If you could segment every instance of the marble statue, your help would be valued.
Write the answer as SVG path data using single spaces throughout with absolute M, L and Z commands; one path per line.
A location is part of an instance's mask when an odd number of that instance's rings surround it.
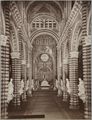
M 80 77 L 79 79 L 79 83 L 78 88 L 79 92 L 78 95 L 83 102 L 84 103 L 85 103 L 86 97 L 85 91 L 84 82 Z
M 32 82 L 31 87 L 34 91 L 34 79 L 32 79 Z
M 27 80 L 26 87 L 26 91 L 28 91 L 29 87 L 29 80 Z
M 22 78 L 20 85 L 21 83 L 20 90 L 19 89 L 20 96 L 23 92 L 24 86 L 24 82 Z
M 63 82 L 61 78 L 60 83 L 58 80 L 57 84 L 58 94 L 57 96 L 59 97 L 62 96 L 63 86 Z
M 58 90 L 58 80 L 56 78 L 56 87 Z
M 9 83 L 8 84 L 8 94 L 7 101 L 8 103 L 12 100 L 14 96 L 13 92 L 14 90 L 13 79 L 11 78 Z
M 61 78 L 61 86 L 62 92 L 64 88 L 63 85 L 63 80 Z
M 67 91 L 70 95 L 71 92 L 70 85 L 68 78 L 66 78 L 66 83 Z

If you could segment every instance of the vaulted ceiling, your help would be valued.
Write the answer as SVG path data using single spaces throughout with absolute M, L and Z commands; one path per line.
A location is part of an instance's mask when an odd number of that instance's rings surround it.
M 28 21 L 29 23 L 32 19 L 33 18 L 38 15 L 40 14 L 44 14 L 44 13 L 50 16 L 53 16 L 57 21 L 61 21 L 63 16 L 63 8 L 64 2 L 49 1 L 34 1 L 32 2 L 26 2 L 25 6 L 26 8 L 26 12 Z

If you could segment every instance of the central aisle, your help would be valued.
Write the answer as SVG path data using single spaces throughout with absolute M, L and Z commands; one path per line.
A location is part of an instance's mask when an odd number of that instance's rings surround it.
M 26 109 L 27 111 L 24 113 L 27 115 L 31 114 L 36 115 L 45 115 L 46 120 L 48 118 L 52 119 L 56 119 L 56 120 L 61 118 L 65 118 L 69 117 L 65 111 L 61 111 L 60 107 L 58 105 L 55 100 L 56 93 L 52 91 L 44 90 L 42 91 L 38 91 L 33 94 L 33 98 L 30 100 Z
M 63 102 L 61 97 L 57 97 L 57 92 L 50 90 L 38 90 L 33 92 L 33 96 L 29 98 L 28 99 L 25 105 L 22 104 L 22 107 L 20 111 L 14 110 L 10 111 L 9 114 L 9 118 L 24 118 L 25 115 L 27 119 L 28 118 L 36 120 L 58 120 L 69 119 L 67 120 L 76 119 L 74 118 L 78 119 L 82 119 L 83 117 L 83 111 L 77 110 L 70 110 L 69 107 L 68 103 L 64 102 Z M 41 119 L 40 116 L 43 116 Z
M 56 92 L 47 90 L 38 90 L 40 91 L 35 91 L 32 98 L 30 100 L 26 109 L 25 115 L 31 115 L 29 114 L 34 115 L 45 115 L 45 118 L 42 118 L 48 120 L 48 119 L 51 120 L 66 119 L 69 118 L 67 119 L 71 118 L 68 113 L 68 112 L 61 107 L 64 107 L 60 105 L 61 101 L 60 103 L 61 100 L 59 100 L 60 98 L 58 100 Z M 38 120 L 38 118 L 36 119 Z

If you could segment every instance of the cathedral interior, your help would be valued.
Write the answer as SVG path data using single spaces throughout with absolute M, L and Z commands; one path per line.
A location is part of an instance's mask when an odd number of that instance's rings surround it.
M 24 118 L 40 120 L 39 119 L 47 120 L 80 119 L 87 119 L 91 120 L 91 36 L 92 38 L 91 29 L 91 1 L 83 1 L 79 0 L 69 1 L 58 1 L 54 0 L 50 1 L 46 0 L 41 1 L 33 0 L 28 1 L 0 1 L 0 74 L 1 108 L 1 119 L 26 119 Z

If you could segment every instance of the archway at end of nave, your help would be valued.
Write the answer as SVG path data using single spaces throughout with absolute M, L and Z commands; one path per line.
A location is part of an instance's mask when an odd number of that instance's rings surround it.
M 54 39 L 51 35 L 45 34 L 41 34 L 43 35 L 40 35 L 34 39 L 32 46 L 33 46 L 32 54 L 33 56 L 32 55 L 33 59 L 33 77 L 35 84 L 35 86 L 39 88 L 39 87 L 44 86 L 45 86 L 45 85 L 50 87 L 53 88 L 54 86 L 57 74 L 57 49 L 56 47 L 57 43 L 55 39 L 55 37 Z

